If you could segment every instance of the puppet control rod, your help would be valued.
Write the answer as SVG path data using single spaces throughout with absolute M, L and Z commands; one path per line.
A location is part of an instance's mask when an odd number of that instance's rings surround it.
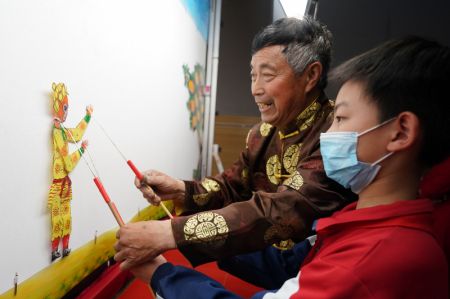
M 95 165 L 91 156 L 86 147 L 85 149 L 88 154 L 92 164 L 96 172 L 93 171 L 91 167 L 86 158 L 82 154 L 81 156 L 85 162 L 88 168 L 91 172 L 94 177 L 94 182 L 96 185 L 99 191 L 107 204 L 116 220 L 120 227 L 124 226 L 125 224 L 117 209 L 115 205 L 111 200 L 104 187 L 99 177 L 98 172 L 95 167 Z M 60 124 L 62 128 L 66 131 L 71 138 L 72 140 L 75 144 L 81 155 L 81 150 L 78 144 L 68 129 L 67 129 L 61 124 Z
M 94 119 L 94 122 L 98 125 L 105 135 L 116 149 L 131 169 L 139 180 L 140 181 L 142 181 L 143 177 L 142 173 L 140 172 L 131 160 L 128 160 L 115 143 L 103 127 L 98 121 Z M 172 215 L 163 202 L 161 200 L 160 204 L 163 209 L 167 215 L 170 219 L 174 219 Z

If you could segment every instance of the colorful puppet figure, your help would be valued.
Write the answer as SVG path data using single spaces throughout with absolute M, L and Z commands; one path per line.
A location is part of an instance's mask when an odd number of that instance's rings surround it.
M 86 115 L 79 123 L 76 128 L 67 128 L 61 124 L 66 120 L 68 112 L 68 94 L 64 83 L 52 83 L 52 89 L 53 119 L 54 125 L 52 134 L 53 140 L 53 164 L 52 169 L 53 179 L 48 198 L 48 206 L 51 213 L 51 226 L 52 230 L 51 237 L 51 249 L 52 247 L 51 260 L 53 261 L 62 255 L 58 250 L 59 244 L 62 238 L 63 251 L 62 252 L 63 257 L 70 254 L 69 241 L 71 230 L 71 209 L 70 204 L 72 197 L 72 192 L 71 181 L 68 175 L 77 165 L 88 144 L 87 139 L 82 142 L 80 149 L 69 154 L 68 142 L 76 142 L 80 141 L 88 125 L 93 110 L 91 106 L 86 107 Z

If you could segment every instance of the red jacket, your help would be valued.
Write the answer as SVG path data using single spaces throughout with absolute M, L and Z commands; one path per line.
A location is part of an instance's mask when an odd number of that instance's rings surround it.
M 317 241 L 303 265 L 299 278 L 299 290 L 290 298 L 378 298 L 382 299 L 397 298 L 448 298 L 448 274 L 446 258 L 434 235 L 432 214 L 433 206 L 429 200 L 411 200 L 398 202 L 393 204 L 355 210 L 356 203 L 351 204 L 331 217 L 319 220 L 317 227 Z

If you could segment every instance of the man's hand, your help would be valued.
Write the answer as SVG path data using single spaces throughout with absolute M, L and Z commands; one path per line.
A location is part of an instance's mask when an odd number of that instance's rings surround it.
M 131 273 L 137 278 L 143 281 L 148 284 L 151 280 L 153 276 L 154 273 L 159 266 L 167 262 L 167 261 L 162 255 L 158 255 L 156 258 L 148 262 L 143 263 L 137 266 L 130 268 Z
M 123 269 L 128 269 L 153 259 L 160 254 L 168 250 L 176 248 L 176 244 L 173 234 L 170 220 L 165 220 L 163 221 L 146 221 L 127 224 L 119 229 L 116 235 L 118 240 L 114 247 L 117 252 L 113 258 L 118 262 L 122 262 L 120 268 Z
M 143 197 L 147 199 L 148 202 L 155 205 L 159 205 L 161 200 L 175 200 L 181 202 L 183 202 L 185 195 L 185 186 L 183 180 L 175 179 L 161 172 L 154 170 L 149 170 L 142 173 L 144 178 L 140 182 L 136 177 L 135 182 L 136 187 L 143 193 Z

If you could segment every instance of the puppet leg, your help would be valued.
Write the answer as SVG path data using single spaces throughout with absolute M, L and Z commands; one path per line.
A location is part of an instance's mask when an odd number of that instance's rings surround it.
M 61 184 L 57 183 L 53 183 L 50 190 L 48 204 L 50 209 L 51 215 L 51 238 L 52 242 L 51 246 L 52 250 L 51 255 L 51 261 L 53 261 L 61 256 L 61 254 L 58 250 L 58 246 L 60 241 L 62 225 L 62 220 L 60 212 L 61 212 L 61 200 L 60 196 Z
M 63 239 L 63 257 L 64 257 L 70 254 L 69 243 L 72 225 L 70 224 L 72 223 L 71 218 L 71 205 L 70 207 L 71 201 L 71 190 L 70 190 L 67 195 L 67 196 L 62 203 L 61 209 L 63 222 L 63 229 L 62 233 Z
M 59 244 L 62 231 L 62 218 L 60 214 L 60 200 L 55 200 L 52 205 L 52 214 L 51 218 L 52 228 L 52 253 L 51 255 L 52 261 L 61 256 L 61 254 L 58 250 L 58 246 Z

